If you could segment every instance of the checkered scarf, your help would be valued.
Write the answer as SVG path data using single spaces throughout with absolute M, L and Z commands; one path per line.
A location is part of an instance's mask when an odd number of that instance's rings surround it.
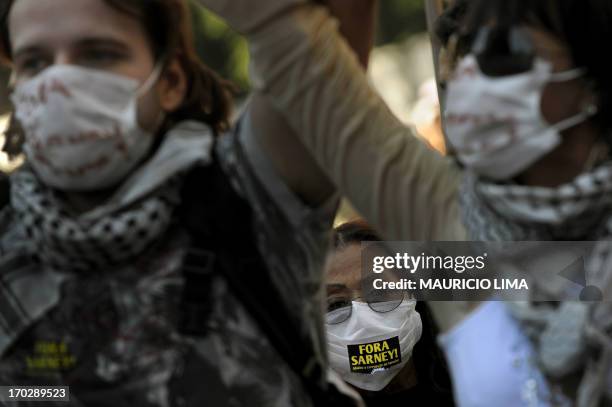
M 27 170 L 21 170 L 11 178 L 11 197 L 13 211 L 23 228 L 25 237 L 34 246 L 34 257 L 36 262 L 58 272 L 94 272 L 123 264 L 139 256 L 157 240 L 168 228 L 171 222 L 174 208 L 178 205 L 180 185 L 177 179 L 171 180 L 153 195 L 109 215 L 88 219 L 72 216 L 65 210 L 66 204 L 55 192 L 43 186 L 33 173 Z
M 556 188 L 530 187 L 511 184 L 494 184 L 481 179 L 473 174 L 467 174 L 460 195 L 462 218 L 472 239 L 482 241 L 552 241 L 556 240 L 597 241 L 594 251 L 585 267 L 587 283 L 603 289 L 605 297 L 609 297 L 612 281 L 612 163 L 606 163 L 566 184 Z M 528 303 L 510 304 L 511 310 L 535 343 L 540 365 L 550 378 L 559 378 L 582 367 L 584 373 L 578 392 L 577 407 L 596 406 L 605 393 L 612 363 L 612 304 L 606 302 L 593 304 L 564 302 L 557 308 L 533 305 Z M 536 277 L 532 285 L 545 287 L 547 281 L 539 281 Z
M 77 273 L 110 271 L 127 264 L 142 255 L 162 237 L 172 223 L 174 210 L 180 202 L 181 176 L 195 165 L 204 165 L 210 162 L 213 143 L 212 133 L 205 124 L 185 121 L 170 131 L 153 157 L 131 175 L 105 203 L 84 214 L 73 215 L 59 193 L 44 186 L 26 166 L 11 176 L 11 205 L 0 217 L 0 223 L 5 229 L 0 239 L 0 356 L 25 329 L 60 301 L 62 284 Z

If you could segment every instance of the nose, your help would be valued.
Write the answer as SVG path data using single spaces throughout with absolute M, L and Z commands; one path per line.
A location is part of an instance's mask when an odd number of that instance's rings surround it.
M 38 75 L 47 68 L 59 65 L 71 65 L 76 64 L 75 56 L 71 54 L 70 49 L 55 49 L 51 50 L 47 50 L 47 53 L 37 59 L 35 67 L 31 67 L 31 69 L 24 69 L 21 71 L 13 70 L 13 71 L 9 80 L 9 86 L 14 87 L 22 81 L 27 80 Z
M 68 65 L 75 62 L 73 60 L 71 57 L 69 52 L 65 50 L 59 50 L 55 55 L 53 59 L 53 65 Z

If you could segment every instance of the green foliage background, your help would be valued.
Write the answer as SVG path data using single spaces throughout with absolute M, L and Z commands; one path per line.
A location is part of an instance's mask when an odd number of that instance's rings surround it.
M 231 80 L 244 92 L 248 92 L 248 51 L 246 43 L 242 37 L 230 29 L 214 15 L 197 6 L 192 6 L 194 27 L 196 31 L 196 44 L 199 52 L 205 62 L 227 79 Z M 379 0 L 379 19 L 377 39 L 377 45 L 382 45 L 403 40 L 412 35 L 426 30 L 426 23 L 424 7 L 424 0 Z

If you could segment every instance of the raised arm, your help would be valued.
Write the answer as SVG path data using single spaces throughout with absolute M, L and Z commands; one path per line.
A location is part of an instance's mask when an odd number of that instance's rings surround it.
M 267 95 L 331 179 L 369 221 L 389 240 L 455 240 L 464 238 L 456 203 L 456 195 L 460 174 L 452 164 L 427 148 L 396 118 L 370 87 L 356 57 L 339 33 L 337 23 L 324 7 L 295 0 L 275 0 L 268 16 L 257 14 L 255 20 L 242 10 L 251 3 L 246 0 L 199 0 L 202 4 L 217 12 L 249 37 L 253 66 L 253 79 L 255 86 Z
M 251 117 L 252 132 L 272 163 L 276 170 L 286 183 L 304 202 L 313 206 L 317 206 L 325 202 L 335 191 L 335 187 L 297 136 L 280 111 L 275 108 L 269 96 L 260 91 L 256 90 L 251 100 L 248 113 Z M 321 0 L 322 4 L 328 6 L 331 12 L 340 22 L 341 33 L 357 56 L 363 68 L 366 69 L 374 39 L 376 0 L 353 0 L 350 8 L 345 7 L 346 0 Z

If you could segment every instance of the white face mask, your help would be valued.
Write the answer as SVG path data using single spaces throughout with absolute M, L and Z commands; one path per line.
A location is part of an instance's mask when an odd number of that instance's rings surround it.
M 150 90 L 159 78 L 161 66 L 156 67 L 149 79 L 141 87 L 138 81 L 118 75 L 71 65 L 56 65 L 47 69 L 32 79 L 17 86 L 12 96 L 16 115 L 25 133 L 24 151 L 28 161 L 42 181 L 47 185 L 61 190 L 82 191 L 98 190 L 114 186 L 126 177 L 148 154 L 154 141 L 154 135 L 140 128 L 138 121 L 138 99 Z
M 422 324 L 420 316 L 415 309 L 416 301 L 412 300 L 404 300 L 395 310 L 385 313 L 379 313 L 372 310 L 367 303 L 352 302 L 352 313 L 349 319 L 339 324 L 327 325 L 328 354 L 331 367 L 347 382 L 358 388 L 370 391 L 379 391 L 386 387 L 412 357 L 413 348 L 420 338 L 422 331 Z M 330 312 L 342 312 L 342 309 Z
M 584 70 L 579 69 L 553 74 L 551 63 L 537 58 L 533 69 L 527 73 L 495 78 L 488 77 L 481 72 L 475 56 L 469 54 L 459 64 L 454 78 L 448 83 L 447 103 L 445 115 L 446 134 L 460 161 L 468 168 L 480 175 L 496 180 L 510 179 L 519 174 L 557 147 L 562 141 L 560 133 L 586 120 L 598 112 L 595 106 L 590 106 L 580 113 L 553 125 L 546 122 L 541 113 L 541 99 L 544 87 L 551 82 L 561 82 L 576 79 L 584 74 Z

